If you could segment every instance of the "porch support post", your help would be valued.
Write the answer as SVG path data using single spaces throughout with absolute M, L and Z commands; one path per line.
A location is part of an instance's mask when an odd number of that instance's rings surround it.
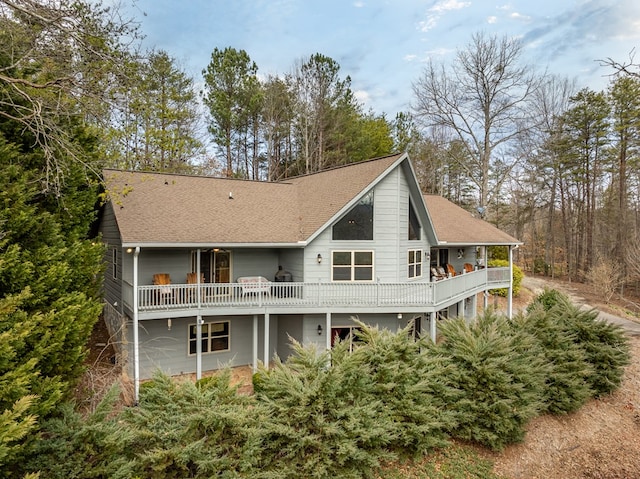
M 513 295 L 513 248 L 510 244 L 509 249 L 509 283 L 507 305 L 507 317 L 512 320 L 513 314 L 513 303 L 512 299 Z
M 268 369 L 270 361 L 269 346 L 269 340 L 270 330 L 269 323 L 270 319 L 268 311 L 264 315 L 264 321 L 265 325 L 264 330 L 264 345 L 263 360 L 266 368 Z
M 464 299 L 460 301 L 459 301 L 457 305 L 458 312 L 458 316 L 462 318 L 466 318 L 465 309 L 465 303 Z
M 199 313 L 196 317 L 197 318 L 196 323 L 196 380 L 201 379 L 202 375 L 202 325 L 203 321 L 202 317 Z
M 253 318 L 253 349 L 252 353 L 253 361 L 253 372 L 255 373 L 258 368 L 258 315 L 254 313 Z
M 202 305 L 202 293 L 201 288 L 202 286 L 200 281 L 201 277 L 200 269 L 201 255 L 201 250 L 199 247 L 197 250 L 196 272 L 197 296 L 197 306 L 199 310 Z
M 138 259 L 140 251 L 140 247 L 136 247 L 134 252 L 133 261 L 133 344 L 134 382 L 134 401 L 137 406 L 139 399 L 140 376 L 139 357 L 139 314 L 138 310 L 139 306 L 138 301 Z
M 435 343 L 436 342 L 437 330 L 437 326 L 436 322 L 437 314 L 434 312 L 430 312 L 432 313 L 428 313 L 429 320 L 430 336 L 431 340 Z
M 326 314 L 325 325 L 325 335 L 326 333 L 325 344 L 326 350 L 330 350 L 331 348 L 331 329 L 332 323 L 331 316 L 331 312 L 327 312 Z

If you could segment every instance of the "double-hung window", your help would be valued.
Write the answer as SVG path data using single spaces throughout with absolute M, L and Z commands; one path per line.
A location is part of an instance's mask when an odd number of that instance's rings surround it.
M 202 353 L 207 353 L 223 351 L 230 351 L 230 324 L 228 320 L 221 322 L 202 323 L 201 339 L 202 349 Z M 189 355 L 197 354 L 197 326 L 193 324 L 189 326 Z
M 408 251 L 408 278 L 418 278 L 422 276 L 422 249 L 413 249 Z
M 373 266 L 374 256 L 373 251 L 332 251 L 332 281 L 373 281 Z

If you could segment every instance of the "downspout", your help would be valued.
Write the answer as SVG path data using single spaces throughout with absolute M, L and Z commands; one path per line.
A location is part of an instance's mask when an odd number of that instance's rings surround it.
M 133 334 L 134 352 L 133 350 L 134 362 L 134 397 L 135 405 L 138 405 L 139 397 L 140 378 L 139 363 L 139 324 L 138 301 L 138 259 L 140 251 L 140 247 L 136 247 L 134 252 L 133 261 L 133 325 L 134 327 Z

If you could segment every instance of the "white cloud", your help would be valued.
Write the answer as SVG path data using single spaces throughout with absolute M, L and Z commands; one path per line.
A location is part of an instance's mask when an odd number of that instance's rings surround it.
M 511 19 L 518 20 L 525 22 L 529 22 L 531 21 L 531 17 L 526 15 L 523 15 L 517 12 L 514 12 L 509 15 Z
M 438 21 L 442 15 L 450 11 L 459 10 L 467 7 L 471 5 L 471 2 L 465 2 L 457 0 L 442 0 L 427 10 L 428 14 L 426 20 L 419 22 L 419 28 L 422 32 L 426 32 L 432 29 L 437 25 Z
M 496 16 L 489 16 L 487 19 L 487 23 L 492 24 L 493 24 L 497 23 L 498 20 Z
M 354 7 L 359 8 L 361 8 L 365 6 L 365 3 L 362 1 L 358 1 L 354 2 Z
M 437 13 L 443 13 L 454 10 L 459 10 L 466 7 L 470 6 L 472 2 L 461 2 L 457 0 L 444 0 L 439 2 L 428 10 Z

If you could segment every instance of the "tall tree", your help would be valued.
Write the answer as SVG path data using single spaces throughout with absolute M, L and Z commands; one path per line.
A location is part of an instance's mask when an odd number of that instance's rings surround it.
M 226 176 L 232 176 L 236 174 L 248 175 L 248 171 L 241 173 L 240 168 L 244 161 L 239 155 L 245 151 L 247 136 L 252 120 L 256 119 L 260 107 L 258 99 L 260 92 L 259 82 L 257 78 L 258 67 L 250 58 L 246 51 L 228 47 L 222 50 L 215 48 L 211 56 L 211 61 L 202 73 L 205 81 L 205 89 L 203 97 L 204 103 L 209 110 L 211 118 L 209 129 L 226 160 Z
M 629 163 L 634 164 L 633 159 L 637 161 L 640 150 L 640 77 L 623 76 L 616 79 L 609 88 L 609 97 L 612 108 L 612 121 L 613 133 L 616 142 L 615 146 L 617 162 L 614 174 L 617 178 L 617 210 L 614 216 L 616 220 L 615 230 L 616 234 L 616 242 L 613 253 L 613 260 L 618 264 L 624 266 L 627 262 L 627 250 L 634 237 L 628 234 L 633 230 L 629 215 L 628 180 L 629 174 L 628 169 Z
M 121 88 L 121 108 L 114 113 L 114 128 L 111 133 L 114 166 L 123 166 L 130 169 L 138 169 L 158 171 L 188 171 L 195 160 L 202 156 L 202 143 L 199 139 L 200 113 L 197 108 L 198 102 L 192 79 L 177 67 L 173 58 L 163 51 L 152 51 L 145 58 L 130 62 L 128 80 Z
M 290 78 L 295 98 L 295 128 L 298 153 L 302 167 L 300 172 L 307 173 L 318 171 L 345 160 L 344 155 L 336 154 L 344 143 L 342 136 L 350 121 L 358 117 L 359 107 L 350 88 L 351 78 L 341 79 L 339 75 L 340 66 L 336 61 L 324 55 L 317 53 L 308 58 L 299 60 L 296 64 Z
M 289 171 L 292 147 L 293 96 L 290 88 L 286 81 L 278 77 L 269 75 L 263 85 L 263 99 L 261 115 L 263 135 L 265 142 L 267 166 L 267 181 L 274 181 L 286 177 Z
M 594 238 L 598 193 L 605 170 L 603 163 L 604 148 L 608 140 L 609 128 L 608 120 L 609 114 L 609 105 L 605 95 L 588 89 L 583 89 L 571 98 L 570 108 L 563 115 L 561 147 L 564 151 L 562 165 L 563 175 L 560 179 L 561 195 L 565 233 L 565 248 L 569 255 L 569 273 L 584 274 L 593 264 L 593 260 L 596 252 Z
M 527 200 L 526 210 L 530 213 L 528 220 L 529 232 L 522 226 L 523 236 L 518 236 L 529 244 L 529 252 L 533 257 L 538 271 L 554 275 L 554 269 L 548 266 L 562 260 L 557 254 L 558 209 L 558 185 L 563 173 L 561 161 L 563 150 L 557 146 L 562 130 L 562 116 L 569 107 L 571 98 L 575 93 L 575 81 L 552 75 L 547 77 L 541 86 L 535 93 L 531 111 L 539 120 L 537 126 L 521 137 L 519 151 L 525 160 L 518 179 L 519 196 Z
M 423 121 L 426 127 L 439 127 L 451 130 L 464 145 L 470 162 L 465 166 L 468 175 L 476 185 L 479 205 L 486 206 L 498 195 L 500 185 L 515 163 L 509 152 L 513 142 L 525 131 L 532 126 L 532 119 L 529 113 L 529 103 L 540 81 L 530 68 L 522 65 L 522 45 L 519 40 L 506 37 L 486 36 L 482 33 L 475 33 L 467 47 L 457 52 L 456 61 L 448 70 L 444 65 L 438 66 L 431 61 L 419 79 L 413 85 L 415 100 L 414 110 L 418 118 Z

